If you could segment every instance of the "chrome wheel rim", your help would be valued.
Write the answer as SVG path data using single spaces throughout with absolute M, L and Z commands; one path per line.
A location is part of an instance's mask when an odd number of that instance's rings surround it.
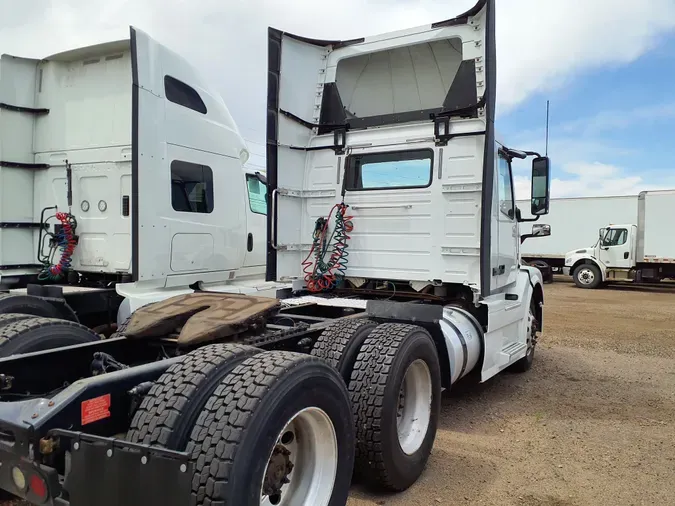
M 293 416 L 278 435 L 275 445 L 270 455 L 262 480 L 260 506 L 327 506 L 330 502 L 337 473 L 338 459 L 337 437 L 333 423 L 324 411 L 314 406 L 300 411 Z
M 431 419 L 432 391 L 432 383 L 430 371 L 425 361 L 419 359 L 412 362 L 406 371 L 401 387 L 397 415 L 397 430 L 399 443 L 403 452 L 408 455 L 412 455 L 421 448 L 427 433 Z
M 585 285 L 589 285 L 593 283 L 595 279 L 595 274 L 591 269 L 587 268 L 582 268 L 578 274 L 578 278 L 581 283 Z

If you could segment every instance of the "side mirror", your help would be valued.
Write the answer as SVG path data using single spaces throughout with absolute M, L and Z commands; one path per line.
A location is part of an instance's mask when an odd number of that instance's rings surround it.
M 534 217 L 549 214 L 550 196 L 550 161 L 548 157 L 538 157 L 533 160 L 532 167 L 531 205 L 531 213 Z
M 600 230 L 599 228 L 599 238 L 602 239 L 604 237 L 606 229 L 605 228 L 601 228 Z
M 547 224 L 536 224 L 532 226 L 532 236 L 537 237 L 543 237 L 550 236 L 551 234 L 551 226 Z

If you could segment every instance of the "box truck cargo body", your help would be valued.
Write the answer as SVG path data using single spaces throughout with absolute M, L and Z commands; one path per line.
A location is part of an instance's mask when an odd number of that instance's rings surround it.
M 566 254 L 581 247 L 590 248 L 598 241 L 598 229 L 606 227 L 613 223 L 636 223 L 638 212 L 638 195 L 623 196 L 563 198 L 550 199 L 550 213 L 544 221 L 551 226 L 551 236 L 541 237 L 534 241 L 525 241 L 521 247 L 521 258 L 528 263 L 537 260 L 543 261 L 559 272 L 564 267 Z M 529 218 L 529 201 L 517 201 L 517 207 L 523 211 L 523 217 Z M 523 224 L 522 233 L 529 234 L 533 224 Z
M 675 211 L 675 189 L 662 191 L 642 192 L 637 199 L 637 219 L 620 224 L 616 219 L 607 226 L 600 229 L 598 239 L 593 247 L 571 251 L 566 255 L 564 271 L 572 274 L 576 284 L 583 288 L 596 288 L 607 282 L 618 280 L 629 280 L 637 283 L 654 282 L 675 278 L 675 236 L 669 233 Z

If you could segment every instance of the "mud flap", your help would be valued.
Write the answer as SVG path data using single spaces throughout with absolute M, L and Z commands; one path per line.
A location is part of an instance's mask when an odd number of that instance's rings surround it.
M 186 453 L 170 451 L 108 438 L 71 433 L 71 470 L 63 487 L 68 493 L 71 506 L 154 506 L 183 506 L 190 503 L 191 485 L 194 468 Z M 60 431 L 61 438 L 70 434 L 65 431 Z

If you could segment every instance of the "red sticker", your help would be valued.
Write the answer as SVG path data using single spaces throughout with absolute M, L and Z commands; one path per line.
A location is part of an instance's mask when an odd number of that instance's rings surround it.
M 87 400 L 81 403 L 81 425 L 89 424 L 110 417 L 111 395 L 107 394 L 102 396 Z

